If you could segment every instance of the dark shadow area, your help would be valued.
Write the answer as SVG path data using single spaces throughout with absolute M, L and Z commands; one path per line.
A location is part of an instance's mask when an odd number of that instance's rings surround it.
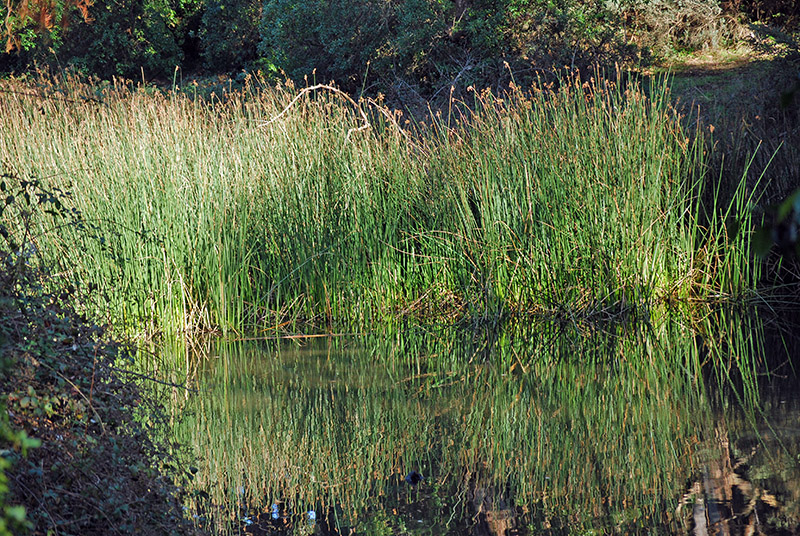
M 708 158 L 709 176 L 716 188 L 718 181 L 723 181 L 720 191 L 724 195 L 733 191 L 741 178 L 746 174 L 748 188 L 757 188 L 756 195 L 763 194 L 758 204 L 765 206 L 779 202 L 800 185 L 800 43 L 792 36 L 762 25 L 750 25 L 750 40 L 755 58 L 734 58 L 729 61 L 688 65 L 673 71 L 672 90 L 677 108 L 690 120 L 693 128 L 700 128 L 713 147 Z

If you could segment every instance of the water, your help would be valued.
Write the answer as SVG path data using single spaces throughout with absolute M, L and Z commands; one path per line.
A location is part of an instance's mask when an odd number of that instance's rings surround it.
M 196 465 L 194 509 L 199 522 L 218 534 L 429 534 L 472 535 L 637 533 L 658 534 L 784 534 L 800 529 L 800 398 L 791 359 L 796 350 L 790 336 L 751 316 L 741 317 L 718 312 L 690 326 L 670 318 L 645 326 L 512 326 L 502 332 L 419 330 L 387 335 L 230 343 L 210 342 L 206 348 L 168 352 L 173 368 L 188 376 L 200 393 L 172 392 L 176 437 L 191 448 L 187 464 Z

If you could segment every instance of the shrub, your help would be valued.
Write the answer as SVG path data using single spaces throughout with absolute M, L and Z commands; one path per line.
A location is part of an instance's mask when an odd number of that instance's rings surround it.
M 349 89 L 355 89 L 366 71 L 368 62 L 377 59 L 379 52 L 391 52 L 387 38 L 392 31 L 394 10 L 390 3 L 359 0 L 342 4 L 325 0 L 313 0 L 301 3 L 290 0 L 266 0 L 263 5 L 259 51 L 267 61 L 284 69 L 290 77 L 300 79 L 315 72 L 317 80 L 326 81 L 333 79 Z
M 164 76 L 183 60 L 182 46 L 191 47 L 190 23 L 201 7 L 201 0 L 97 0 L 90 2 L 79 0 L 62 0 L 54 3 L 30 4 L 24 2 L 17 6 L 0 8 L 0 14 L 7 20 L 4 29 L 6 39 L 5 54 L 0 54 L 0 67 L 4 70 L 23 70 L 35 63 L 59 67 L 70 64 L 87 73 L 107 78 L 113 76 L 140 77 L 143 69 L 147 76 Z M 31 4 L 39 8 L 33 15 Z
M 217 72 L 227 72 L 243 68 L 257 57 L 258 35 L 259 22 L 261 17 L 261 0 L 206 0 L 200 33 L 203 59 L 206 67 Z
M 800 25 L 800 4 L 795 0 L 729 0 L 730 10 L 740 11 L 748 15 L 757 21 L 764 22 L 771 24 L 776 24 L 786 29 L 797 29 Z
M 52 61 L 52 50 L 57 50 L 62 41 L 63 33 L 75 19 L 89 20 L 90 16 L 88 12 L 90 2 L 86 0 L 60 0 L 48 2 L 11 1 L 0 4 L 0 18 L 3 22 L 0 33 L 5 42 L 0 57 L 0 70 L 9 71 L 19 69 L 38 61 Z
M 717 48 L 728 45 L 735 41 L 741 34 L 741 25 L 735 15 L 725 10 L 718 0 L 627 0 L 618 4 L 618 8 L 624 12 L 637 41 L 657 55 L 664 56 L 678 52 L 696 50 L 706 48 Z
M 315 72 L 318 82 L 334 79 L 348 89 L 368 86 L 378 80 L 383 88 L 394 86 L 397 80 L 407 81 L 429 96 L 455 85 L 484 87 L 510 80 L 509 65 L 522 82 L 532 81 L 542 69 L 566 65 L 581 69 L 595 63 L 628 62 L 636 60 L 636 50 L 625 43 L 619 15 L 592 2 L 569 0 L 502 0 L 480 1 L 407 0 L 393 3 L 361 0 L 340 5 L 323 0 L 299 3 L 289 0 L 265 0 L 262 17 L 260 52 L 268 64 L 283 68 L 290 77 L 297 79 Z
M 89 22 L 82 21 L 69 27 L 64 36 L 63 44 L 58 50 L 61 60 L 73 64 L 90 73 L 106 78 L 116 75 L 133 78 L 140 78 L 143 70 L 146 76 L 163 76 L 169 74 L 182 60 L 182 54 L 172 30 L 178 23 L 172 3 L 168 0 L 98 0 L 92 7 L 91 13 L 93 20 Z
M 75 288 L 53 278 L 41 261 L 38 247 L 41 236 L 34 231 L 46 216 L 56 217 L 62 225 L 78 228 L 84 223 L 79 212 L 67 206 L 70 194 L 57 188 L 47 189 L 37 179 L 23 180 L 8 172 L 0 177 L 0 319 L 0 348 L 2 357 L 0 383 L 0 536 L 23 533 L 28 528 L 35 534 L 101 534 L 110 531 L 119 534 L 190 534 L 196 532 L 182 513 L 178 488 L 173 481 L 185 477 L 174 467 L 173 448 L 154 438 L 152 432 L 160 423 L 160 408 L 151 395 L 140 388 L 114 363 L 131 355 L 126 345 L 108 339 L 104 331 L 77 313 L 70 304 L 78 297 Z

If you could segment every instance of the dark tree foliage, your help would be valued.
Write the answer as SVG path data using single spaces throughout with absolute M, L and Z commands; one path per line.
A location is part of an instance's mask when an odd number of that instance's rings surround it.
M 202 60 L 201 27 L 207 0 L 170 0 L 172 12 L 171 17 L 173 33 L 183 55 L 183 62 L 181 66 L 186 70 L 190 71 L 199 67 Z
M 177 24 L 174 11 L 167 0 L 97 0 L 91 11 L 93 21 L 74 24 L 65 33 L 62 46 L 57 50 L 61 61 L 74 65 L 87 72 L 105 78 L 115 75 L 130 77 L 141 77 L 142 69 L 146 76 L 163 76 L 169 74 L 182 60 L 182 52 L 179 47 L 173 29 Z
M 800 25 L 800 3 L 796 0 L 729 0 L 724 3 L 729 11 L 736 12 L 742 12 L 748 15 L 755 20 L 771 24 L 776 24 L 784 27 L 788 29 L 797 29 Z
M 92 0 L 8 0 L 0 5 L 0 32 L 4 44 L 0 52 L 0 71 L 20 70 L 36 62 L 46 62 L 52 60 L 52 51 L 57 50 L 61 43 L 64 31 L 76 20 L 92 20 L 89 11 Z
M 300 2 L 295 0 L 266 0 L 263 5 L 260 51 L 269 66 L 279 67 L 291 77 L 296 78 L 315 74 L 318 81 L 334 80 L 350 89 L 356 87 L 366 71 L 368 62 L 377 58 L 379 52 L 389 46 L 390 33 L 394 25 L 394 2 L 377 2 L 373 0 L 354 0 L 350 2 L 338 2 L 330 0 L 312 0 Z
M 85 21 L 90 18 L 88 10 L 94 0 L 7 0 L 0 9 L 0 32 L 5 40 L 4 49 L 6 53 L 30 50 L 38 46 L 48 45 L 58 41 L 61 30 L 67 27 L 77 12 Z
M 71 66 L 86 73 L 106 78 L 113 76 L 140 77 L 142 72 L 148 77 L 165 76 L 184 61 L 185 50 L 190 61 L 196 61 L 199 55 L 199 26 L 204 0 L 74 0 L 38 1 L 21 2 L 11 11 L 0 7 L 0 15 L 9 15 L 5 26 L 6 42 L 5 53 L 0 55 L 0 71 L 23 70 L 33 64 L 61 67 Z M 46 7 L 33 9 L 34 4 Z
M 260 50 L 265 65 L 284 70 L 290 77 L 299 78 L 315 73 L 317 81 L 333 79 L 351 90 L 378 82 L 381 87 L 390 86 L 398 81 L 410 82 L 428 94 L 455 85 L 487 86 L 504 78 L 534 76 L 538 70 L 555 66 L 583 67 L 597 62 L 634 60 L 637 52 L 625 44 L 619 14 L 603 7 L 603 3 L 585 0 L 360 0 L 344 3 L 327 0 L 265 0 L 262 17 Z
M 201 38 L 202 54 L 205 66 L 210 70 L 216 72 L 229 72 L 243 68 L 256 59 L 259 39 L 259 23 L 261 16 L 262 0 L 205 0 L 205 9 L 202 17 Z

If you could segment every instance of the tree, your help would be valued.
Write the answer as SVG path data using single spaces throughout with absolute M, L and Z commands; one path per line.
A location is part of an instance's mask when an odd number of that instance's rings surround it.
M 94 0 L 7 0 L 0 7 L 1 30 L 5 55 L 15 54 L 17 60 L 24 65 L 44 54 L 48 54 L 51 48 L 58 48 L 61 42 L 63 33 L 76 16 L 84 21 L 91 20 L 89 9 Z M 9 61 L 12 57 L 0 58 L 0 68 L 5 63 L 14 63 Z
M 86 72 L 105 78 L 113 76 L 140 77 L 143 70 L 147 76 L 166 76 L 182 61 L 182 54 L 173 30 L 178 23 L 173 4 L 170 0 L 95 0 L 91 13 L 93 20 L 74 24 L 65 32 L 62 45 L 58 50 L 61 62 L 74 65 Z
M 205 66 L 213 71 L 231 71 L 243 68 L 257 57 L 257 49 L 259 38 L 259 23 L 261 18 L 262 0 L 205 0 L 205 10 L 203 14 L 200 34 L 202 53 Z

